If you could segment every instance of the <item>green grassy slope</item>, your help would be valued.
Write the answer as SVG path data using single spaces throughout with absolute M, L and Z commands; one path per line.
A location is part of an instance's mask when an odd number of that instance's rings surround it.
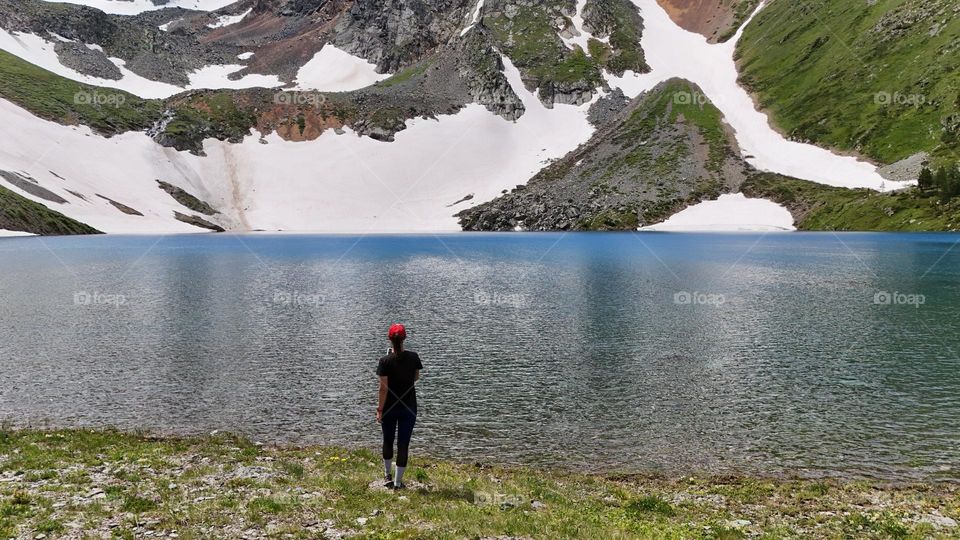
M 741 187 L 746 196 L 768 198 L 787 207 L 793 215 L 798 229 L 812 231 L 960 231 L 960 198 L 943 203 L 939 194 L 922 192 L 917 189 L 891 193 L 880 193 L 871 190 L 838 188 L 768 173 L 753 176 Z
M 34 234 L 46 235 L 99 234 L 97 230 L 23 197 L 5 188 L 0 185 L 0 229 L 30 232 Z
M 120 90 L 91 86 L 62 77 L 0 50 L 0 95 L 39 117 L 59 123 L 87 125 L 100 134 L 110 136 L 130 131 L 142 131 L 151 127 L 162 118 L 164 110 L 171 109 L 175 114 L 174 120 L 168 124 L 163 135 L 176 143 L 175 147 L 182 149 L 196 149 L 204 137 L 236 140 L 247 134 L 256 123 L 256 118 L 250 111 L 239 108 L 233 100 L 242 93 L 216 90 L 184 93 L 166 100 L 144 99 Z
M 949 538 L 955 530 L 932 522 L 939 515 L 960 519 L 957 486 L 937 483 L 893 486 L 858 482 L 732 478 L 691 478 L 604 477 L 549 470 L 459 464 L 413 456 L 406 478 L 411 488 L 399 493 L 380 488 L 381 462 L 372 451 L 326 447 L 280 448 L 258 445 L 231 435 L 184 439 L 128 435 L 111 431 L 0 431 L 0 538 L 173 538 L 188 539 L 279 538 L 445 539 L 482 538 L 566 539 L 911 538 Z
M 748 27 L 737 48 L 741 69 L 741 81 L 757 95 L 761 106 L 771 112 L 774 122 L 792 137 L 840 149 L 856 151 L 882 163 L 891 163 L 923 150 L 933 154 L 935 162 L 960 159 L 960 14 L 956 0 L 877 0 L 873 2 L 841 0 L 813 0 L 802 2 L 772 1 Z
M 155 100 L 146 100 L 120 90 L 94 87 L 70 80 L 29 63 L 0 49 L 0 95 L 42 118 L 64 124 L 81 124 L 89 126 L 97 132 L 110 135 L 133 130 L 142 130 L 151 126 L 162 115 L 162 102 Z

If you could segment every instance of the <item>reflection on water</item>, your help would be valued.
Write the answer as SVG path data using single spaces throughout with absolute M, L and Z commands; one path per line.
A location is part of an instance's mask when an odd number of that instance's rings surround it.
M 567 465 L 617 471 L 792 473 L 956 478 L 960 462 L 960 317 L 960 252 L 952 235 L 701 235 L 559 235 L 339 236 L 203 236 L 4 239 L 0 244 L 0 373 L 0 421 L 27 424 L 116 426 L 178 432 L 239 431 L 261 440 L 376 446 L 374 365 L 386 349 L 385 331 L 391 322 L 404 321 L 425 364 L 416 449 L 467 460 Z

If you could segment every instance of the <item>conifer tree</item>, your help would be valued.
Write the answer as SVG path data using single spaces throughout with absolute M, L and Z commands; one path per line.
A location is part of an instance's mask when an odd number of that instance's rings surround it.
M 933 187 L 933 174 L 931 170 L 924 166 L 920 173 L 918 180 L 918 186 L 921 191 L 926 191 Z
M 949 179 L 949 174 L 947 168 L 944 166 L 939 167 L 934 175 L 933 182 L 934 186 L 941 191 L 946 189 Z

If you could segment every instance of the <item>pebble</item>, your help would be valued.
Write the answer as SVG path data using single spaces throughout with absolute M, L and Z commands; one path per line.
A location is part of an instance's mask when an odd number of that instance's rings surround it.
M 368 518 L 364 517 L 360 517 L 356 519 L 356 522 L 357 524 L 362 526 L 366 524 L 368 520 Z
M 743 519 L 738 519 L 736 520 L 728 521 L 726 526 L 733 528 L 742 528 L 751 525 L 752 523 L 751 521 Z
M 936 527 L 951 528 L 957 527 L 958 524 L 956 520 L 938 513 L 925 515 L 920 519 L 921 522 L 930 524 Z

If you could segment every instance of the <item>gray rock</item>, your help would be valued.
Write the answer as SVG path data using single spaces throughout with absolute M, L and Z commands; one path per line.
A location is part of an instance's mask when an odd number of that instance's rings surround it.
M 921 516 L 920 523 L 927 523 L 937 528 L 954 528 L 958 526 L 957 521 L 951 518 L 938 513 Z
M 631 100 L 619 88 L 615 88 L 591 105 L 588 111 L 588 119 L 593 126 L 599 127 L 616 118 L 629 104 Z
M 25 192 L 42 199 L 59 204 L 70 204 L 67 200 L 53 192 L 41 186 L 36 180 L 31 177 L 12 172 L 0 170 L 0 177 Z
M 379 72 L 394 72 L 419 61 L 442 44 L 449 42 L 459 31 L 462 22 L 476 4 L 471 0 L 355 0 L 348 13 L 337 22 L 333 43 L 346 51 L 374 62 Z
M 469 90 L 471 99 L 475 102 L 485 106 L 489 110 L 509 120 L 516 120 L 524 114 L 525 107 L 510 85 L 503 72 L 504 66 L 499 53 L 495 49 L 489 34 L 483 27 L 475 27 L 456 43 L 458 72 Z
M 120 69 L 108 59 L 102 51 L 90 48 L 85 45 L 74 42 L 67 42 L 57 41 L 55 49 L 61 64 L 84 74 L 103 79 L 114 80 L 119 80 L 123 77 Z
M 925 152 L 920 152 L 902 160 L 878 169 L 878 173 L 886 179 L 899 182 L 908 181 L 916 181 L 924 167 L 929 165 L 930 155 Z

